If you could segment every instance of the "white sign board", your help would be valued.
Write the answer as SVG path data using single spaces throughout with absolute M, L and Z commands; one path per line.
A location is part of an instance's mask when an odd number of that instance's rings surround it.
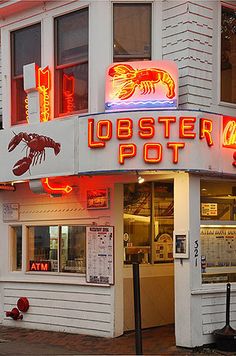
M 114 284 L 114 228 L 110 226 L 91 226 L 86 228 L 86 278 L 87 282 L 91 283 L 102 284 Z
M 19 217 L 19 204 L 15 203 L 3 203 L 3 221 L 18 221 Z

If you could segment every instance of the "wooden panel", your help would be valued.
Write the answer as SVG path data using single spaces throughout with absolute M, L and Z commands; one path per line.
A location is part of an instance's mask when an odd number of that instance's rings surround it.
M 111 288 L 86 286 L 60 285 L 36 284 L 16 283 L 15 285 L 11 284 L 6 284 L 4 291 L 4 311 L 10 310 L 16 306 L 17 301 L 20 296 L 26 296 L 29 300 L 30 306 L 29 310 L 25 313 L 21 326 L 26 327 L 33 327 L 39 329 L 48 329 L 44 326 L 48 324 L 49 330 L 56 330 L 60 331 L 84 333 L 92 335 L 113 336 L 113 326 L 112 322 L 113 318 Z M 4 325 L 13 325 L 15 322 L 5 316 L 4 321 Z
M 149 277 L 141 278 L 140 284 L 142 324 L 142 328 L 152 327 L 161 325 L 165 325 L 169 324 L 174 323 L 174 283 L 173 276 Z M 133 294 L 133 290 L 132 279 L 128 278 L 124 280 L 124 330 L 134 330 Z

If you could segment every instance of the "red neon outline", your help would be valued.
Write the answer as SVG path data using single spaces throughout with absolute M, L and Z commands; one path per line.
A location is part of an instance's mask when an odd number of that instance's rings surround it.
M 194 130 L 195 127 L 194 124 L 196 121 L 196 117 L 180 117 L 179 120 L 179 137 L 182 138 L 189 139 L 193 139 L 196 137 L 196 133 L 194 132 L 187 132 Z
M 133 133 L 133 123 L 132 119 L 128 118 L 123 118 L 121 119 L 117 119 L 117 132 L 116 130 L 117 139 L 121 140 L 125 139 L 129 139 L 132 137 Z M 129 123 L 128 124 L 128 125 L 125 124 Z
M 89 120 L 88 118 L 88 147 L 93 148 L 104 148 L 105 146 L 105 142 L 95 142 L 94 139 L 94 119 L 90 118 Z
M 136 156 L 137 150 L 137 146 L 134 144 L 120 144 L 119 147 L 119 164 L 124 164 L 124 160 L 127 158 L 132 158 Z M 131 149 L 130 154 L 129 152 L 125 153 L 126 148 L 127 149 Z
M 140 129 L 140 131 L 138 133 L 140 138 L 148 139 L 149 138 L 153 138 L 155 133 L 155 129 L 153 125 L 155 124 L 155 119 L 152 117 L 142 117 L 144 118 L 140 118 L 138 122 L 138 126 Z M 146 125 L 147 123 L 147 127 Z
M 112 137 L 112 122 L 109 120 L 99 120 L 97 124 L 97 137 L 102 140 L 107 141 L 111 139 Z M 107 128 L 107 134 L 105 135 L 103 135 L 103 127 Z
M 225 116 L 223 118 L 223 141 L 222 145 L 225 147 L 232 148 L 236 149 L 236 118 Z
M 50 71 L 48 66 L 43 69 L 38 67 L 37 71 L 38 85 L 37 89 L 39 90 L 40 96 L 40 121 L 45 122 L 47 122 L 50 118 L 50 104 L 49 99 L 50 81 Z
M 42 178 L 41 180 L 43 187 L 47 192 L 56 194 L 59 193 L 59 194 L 64 193 L 68 194 L 74 189 L 71 186 L 67 185 L 63 187 L 64 186 L 58 187 L 53 187 L 49 182 L 49 178 Z
M 168 142 L 167 144 L 167 148 L 169 148 L 173 149 L 173 163 L 176 164 L 178 163 L 178 150 L 183 148 L 185 147 L 185 143 L 177 142 Z
M 169 138 L 170 136 L 170 123 L 175 123 L 176 121 L 176 117 L 173 117 L 169 116 L 171 117 L 165 116 L 167 117 L 158 117 L 158 121 L 159 123 L 163 123 L 164 125 L 164 136 L 165 138 Z
M 213 140 L 211 134 L 211 133 L 213 129 L 213 124 L 212 120 L 203 118 L 200 118 L 199 122 L 200 126 L 200 132 L 199 136 L 201 140 L 202 139 L 206 138 L 206 139 L 208 146 L 210 146 L 214 145 Z
M 159 143 L 145 143 L 143 147 L 143 157 L 145 162 L 150 163 L 158 163 L 162 161 L 163 153 L 163 148 L 161 144 Z M 158 154 L 159 152 L 159 158 L 148 158 L 148 152 L 149 148 L 154 150 L 155 148 L 157 152 Z M 157 149 L 157 145 L 160 149 L 158 151 Z
M 69 113 L 74 111 L 74 102 L 75 84 L 75 79 L 73 74 L 71 75 L 66 75 L 64 72 L 63 75 L 63 94 L 66 111 L 65 113 Z

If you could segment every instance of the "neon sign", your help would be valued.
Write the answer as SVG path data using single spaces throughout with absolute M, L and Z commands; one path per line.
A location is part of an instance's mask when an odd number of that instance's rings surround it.
M 236 118 L 224 116 L 223 119 L 223 147 L 233 148 L 236 149 Z
M 39 261 L 41 262 L 34 261 L 30 261 L 30 266 L 29 266 L 30 271 L 45 271 L 43 272 L 51 271 L 51 262 L 49 261 Z
M 63 74 L 63 95 L 64 101 L 65 113 L 69 113 L 74 111 L 74 106 L 75 108 L 74 102 L 75 84 L 75 79 L 73 75 L 68 76 L 70 75 Z
M 64 193 L 69 194 L 73 189 L 70 185 L 66 185 L 60 184 L 60 185 L 50 182 L 49 183 L 49 178 L 44 178 L 40 180 L 42 181 L 41 182 L 43 187 L 46 192 L 52 194 L 62 194 Z
M 105 107 L 106 111 L 147 109 L 154 108 L 160 108 L 164 109 L 177 108 L 178 86 L 178 70 L 176 64 L 171 61 L 138 61 L 136 62 L 132 62 L 113 64 L 108 68 L 106 80 L 106 90 Z
M 39 68 L 38 71 L 38 88 L 40 95 L 40 121 L 45 122 L 49 120 L 50 118 L 50 105 L 49 100 L 50 80 L 50 73 L 49 68 L 48 66 L 43 69 Z
M 28 74 L 27 72 L 27 77 L 34 77 L 30 82 L 30 88 L 25 89 L 27 96 L 25 100 L 25 109 L 26 119 L 29 123 L 29 99 L 30 101 L 29 95 L 34 91 L 38 91 L 39 95 L 40 114 L 39 114 L 41 122 L 45 122 L 50 120 L 50 98 L 49 94 L 51 83 L 51 76 L 50 71 L 48 66 L 43 69 L 38 67 L 38 66 L 34 64 L 30 66 Z
M 153 138 L 157 132 L 162 132 L 164 139 L 169 139 L 165 143 L 155 142 L 144 142 L 142 149 L 143 162 L 150 164 L 157 164 L 163 162 L 163 155 L 165 150 L 172 152 L 172 163 L 177 164 L 180 158 L 181 152 L 186 146 L 188 141 L 199 139 L 204 141 L 209 148 L 214 144 L 212 135 L 213 127 L 213 121 L 205 118 L 200 118 L 198 123 L 199 127 L 199 133 L 197 136 L 197 121 L 196 117 L 182 116 L 178 118 L 175 116 L 161 116 L 156 119 L 153 117 L 142 117 L 137 121 L 130 118 L 119 118 L 113 123 L 109 120 L 98 120 L 97 122 L 92 118 L 88 118 L 88 147 L 92 149 L 104 149 L 109 141 L 112 137 L 113 130 L 118 141 L 127 141 L 129 142 L 119 143 L 118 154 L 118 161 L 120 165 L 124 165 L 127 159 L 131 159 L 136 156 L 141 145 L 131 142 L 132 138 L 136 136 L 144 140 Z M 176 125 L 178 125 L 178 136 L 181 141 L 171 140 L 171 134 L 176 132 Z

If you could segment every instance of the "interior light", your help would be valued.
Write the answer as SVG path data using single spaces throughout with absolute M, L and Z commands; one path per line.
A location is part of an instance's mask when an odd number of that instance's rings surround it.
M 138 183 L 141 184 L 145 182 L 143 181 L 145 181 L 143 177 L 139 176 L 138 177 Z

